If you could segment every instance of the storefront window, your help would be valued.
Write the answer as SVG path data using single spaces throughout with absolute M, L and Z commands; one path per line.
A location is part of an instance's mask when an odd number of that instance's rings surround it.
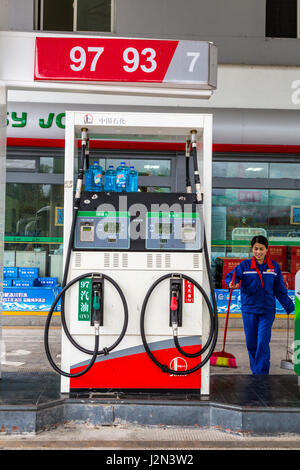
M 269 176 L 271 178 L 281 178 L 296 179 L 300 179 L 300 165 L 297 163 L 284 163 L 286 164 L 278 163 L 269 163 L 270 167 Z
M 185 156 L 181 156 L 183 163 L 177 163 L 181 159 L 174 153 L 160 153 L 155 159 L 153 152 L 145 153 L 123 151 L 113 152 L 100 151 L 97 149 L 91 149 L 89 157 L 89 163 L 91 164 L 95 161 L 99 163 L 105 173 L 111 164 L 115 170 L 123 161 L 128 167 L 133 166 L 138 173 L 138 186 L 140 192 L 168 192 L 185 190 L 185 186 L 179 189 L 176 185 L 176 179 L 175 175 L 185 169 Z M 78 154 L 75 160 L 74 177 L 74 185 L 76 178 L 77 170 L 80 158 L 80 150 L 78 150 Z
M 213 162 L 213 177 L 236 178 L 265 178 L 278 179 L 276 178 L 300 179 L 300 165 L 297 163 L 272 163 L 255 161 L 251 162 L 246 162 L 242 161 L 238 162 L 219 162 Z
M 214 270 L 219 260 L 225 257 L 235 258 L 246 258 L 250 256 L 250 241 L 254 235 L 259 234 L 266 236 L 273 251 L 273 258 L 280 264 L 282 271 L 291 273 L 293 282 L 296 270 L 300 269 L 294 254 L 295 247 L 300 246 L 300 190 L 264 190 L 248 189 L 244 190 L 236 189 L 213 189 L 212 224 L 212 263 Z M 277 260 L 275 247 L 281 247 L 280 256 Z M 217 281 L 217 287 L 222 287 L 220 277 Z
M 6 210 L 5 233 L 5 248 L 4 261 L 6 266 L 29 267 L 38 267 L 40 276 L 44 276 L 61 277 L 61 263 L 62 259 L 61 246 L 63 239 L 63 185 L 37 184 L 27 184 L 7 183 L 6 188 Z
M 231 243 L 246 240 L 250 240 L 252 233 L 259 230 L 264 231 L 270 241 L 287 242 L 298 233 L 300 242 L 300 224 L 291 220 L 292 208 L 300 206 L 300 192 L 297 190 L 259 190 L 213 189 L 213 210 L 212 239 L 215 241 L 219 240 L 219 246 L 223 245 L 228 249 L 234 250 L 234 245 L 238 245 L 238 243 Z
M 108 170 L 109 165 L 113 165 L 115 169 L 124 161 L 128 167 L 133 166 L 137 172 L 138 171 L 139 176 L 171 176 L 171 160 L 161 160 L 157 159 L 153 160 L 143 159 L 129 159 L 125 157 L 123 159 L 109 158 L 100 158 L 98 161 L 96 157 L 95 160 L 97 160 L 104 170 Z M 91 162 L 93 159 L 91 157 Z
M 171 172 L 171 160 L 141 160 L 133 159 L 128 161 L 128 166 L 134 166 L 138 172 L 140 176 L 170 176 Z
M 9 171 L 35 171 L 37 166 L 37 162 L 36 159 L 19 159 L 7 158 L 6 161 L 6 169 Z
M 64 172 L 64 159 L 59 157 L 40 157 L 40 163 L 39 172 L 42 173 L 46 173 L 63 174 Z
M 250 178 L 268 178 L 269 163 L 245 162 L 213 162 L 213 177 Z

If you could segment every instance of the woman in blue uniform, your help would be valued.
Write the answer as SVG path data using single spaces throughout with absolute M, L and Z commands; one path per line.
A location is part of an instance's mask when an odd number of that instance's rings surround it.
M 255 236 L 251 242 L 253 257 L 242 261 L 232 272 L 228 273 L 225 279 L 226 284 L 231 288 L 238 288 L 240 282 L 241 296 L 241 307 L 247 348 L 249 356 L 251 370 L 253 374 L 268 374 L 270 366 L 270 349 L 269 345 L 271 338 L 271 330 L 275 318 L 276 306 L 276 297 L 288 314 L 294 311 L 294 305 L 287 292 L 283 279 L 280 267 L 275 261 L 271 260 L 268 254 L 268 240 L 262 236 Z M 234 284 L 232 283 L 233 273 L 235 273 Z

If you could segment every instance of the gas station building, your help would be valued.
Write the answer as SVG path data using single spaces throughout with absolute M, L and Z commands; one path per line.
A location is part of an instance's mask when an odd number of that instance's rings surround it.
M 5 199 L 5 222 L 3 252 L 3 267 L 39 267 L 39 277 L 62 279 L 62 258 L 64 199 L 64 147 L 66 111 L 79 111 L 175 113 L 211 113 L 213 117 L 212 218 L 211 244 L 212 266 L 217 289 L 225 289 L 224 277 L 241 259 L 249 256 L 249 241 L 256 232 L 267 236 L 270 243 L 271 257 L 280 264 L 289 290 L 293 291 L 295 274 L 300 268 L 300 126 L 298 117 L 300 104 L 299 45 L 296 10 L 278 5 L 283 22 L 279 24 L 267 1 L 253 0 L 223 2 L 219 1 L 190 0 L 188 9 L 180 0 L 171 0 L 147 2 L 143 0 L 69 1 L 62 7 L 61 2 L 41 0 L 23 0 L 21 8 L 17 0 L 0 0 L 1 166 L 6 155 L 6 183 L 0 197 Z M 136 55 L 137 49 L 132 46 L 136 40 L 165 41 L 211 41 L 218 49 L 217 89 L 213 93 L 187 83 L 157 85 L 140 81 L 93 81 L 91 77 L 71 81 L 67 76 L 71 65 L 79 74 L 85 71 L 92 53 L 85 48 L 88 41 L 98 37 L 113 41 L 123 37 L 127 46 L 136 49 L 122 56 L 129 75 L 144 65 L 149 71 L 155 62 L 151 53 Z M 100 142 L 91 142 L 91 153 L 105 169 L 124 160 L 138 170 L 140 192 L 170 192 L 179 190 L 176 186 L 176 175 L 183 171 L 184 147 L 179 143 L 157 139 L 128 144 L 122 137 L 110 141 L 109 137 Z M 53 62 L 44 50 L 37 56 L 37 40 L 58 38 L 62 42 L 72 38 L 77 49 L 70 54 L 69 63 Z M 38 303 L 33 303 L 31 310 L 21 309 L 19 301 L 3 308 L 4 314 L 31 315 L 38 310 Z M 37 77 L 38 58 L 47 62 L 49 69 L 60 72 L 53 78 Z M 195 67 L 197 56 L 190 56 L 189 67 Z

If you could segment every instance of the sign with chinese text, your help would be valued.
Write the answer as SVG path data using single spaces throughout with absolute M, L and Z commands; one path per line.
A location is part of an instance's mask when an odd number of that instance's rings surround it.
M 90 321 L 91 319 L 91 281 L 90 277 L 85 279 L 81 279 L 79 282 L 79 287 L 78 308 L 78 321 Z

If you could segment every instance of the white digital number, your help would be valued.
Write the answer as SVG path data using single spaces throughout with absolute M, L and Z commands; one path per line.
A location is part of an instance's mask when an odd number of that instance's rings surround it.
M 156 57 L 156 53 L 154 49 L 150 48 L 145 48 L 142 52 L 143 55 L 150 54 L 148 58 L 147 56 L 146 60 L 150 62 L 150 67 L 146 67 L 145 65 L 142 65 L 141 68 L 144 72 L 150 73 L 154 71 L 155 70 L 157 66 L 157 62 L 153 59 Z
M 71 64 L 70 66 L 73 71 L 80 71 L 85 67 L 86 63 L 86 53 L 84 49 L 82 47 L 78 46 L 77 47 L 73 47 L 70 52 L 70 57 L 72 61 L 72 62 L 79 63 L 79 65 L 75 66 L 77 65 Z M 79 52 L 79 58 L 77 53 L 77 52 Z
M 126 72 L 133 72 L 137 70 L 139 66 L 140 62 L 140 58 L 139 53 L 134 47 L 129 47 L 124 50 L 123 55 L 124 62 L 129 65 L 124 65 L 123 67 Z M 142 55 L 147 56 L 145 61 L 149 62 L 149 66 L 143 65 L 140 67 L 144 72 L 149 73 L 153 72 L 157 67 L 157 62 L 155 61 L 156 53 L 154 49 L 150 48 L 145 48 L 141 53 Z
M 195 65 L 200 56 L 200 52 L 187 52 L 187 56 L 190 57 L 192 57 L 192 59 L 189 66 L 189 72 L 193 72 L 194 70 Z
M 93 60 L 91 64 L 90 71 L 95 71 L 97 63 L 99 58 L 103 52 L 104 51 L 104 47 L 88 47 L 88 52 L 96 52 L 96 54 L 94 56 Z
M 124 61 L 130 65 L 127 65 L 123 66 L 124 70 L 128 72 L 132 72 L 136 71 L 139 65 L 139 56 L 138 52 L 135 48 L 131 47 L 124 49 L 123 56 Z
M 70 54 L 70 58 L 75 64 L 71 64 L 70 67 L 73 71 L 81 71 L 86 65 L 87 58 L 86 56 L 86 52 L 83 47 L 78 46 L 71 48 Z M 100 57 L 104 50 L 104 47 L 88 47 L 88 52 L 95 52 L 95 54 L 91 63 L 90 70 L 91 71 L 95 71 L 96 69 L 97 63 Z

